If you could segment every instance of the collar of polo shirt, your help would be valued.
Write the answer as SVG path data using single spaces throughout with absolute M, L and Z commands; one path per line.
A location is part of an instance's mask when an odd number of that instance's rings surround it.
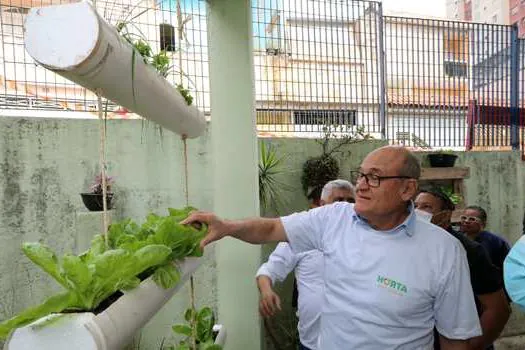
M 408 216 L 403 223 L 392 229 L 380 232 L 387 233 L 393 233 L 402 230 L 409 236 L 413 236 L 415 232 L 415 220 L 416 222 L 415 206 L 413 201 L 411 201 L 408 208 L 409 212 Z M 370 227 L 366 219 L 362 217 L 354 211 L 353 218 L 359 220 L 357 221 Z

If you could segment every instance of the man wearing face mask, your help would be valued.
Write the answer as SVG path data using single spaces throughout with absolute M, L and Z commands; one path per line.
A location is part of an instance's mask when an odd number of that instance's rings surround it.
M 432 214 L 431 221 L 446 230 L 461 242 L 467 253 L 471 282 L 482 327 L 483 335 L 469 340 L 472 349 L 494 349 L 492 344 L 498 337 L 507 322 L 510 315 L 510 308 L 506 300 L 503 284 L 499 271 L 491 262 L 489 256 L 484 247 L 460 233 L 454 231 L 451 226 L 450 219 L 455 207 L 451 200 L 446 195 L 439 191 L 421 191 L 415 201 L 415 206 L 419 210 Z M 435 343 L 435 349 L 439 349 L 439 344 Z
M 291 271 L 295 270 L 298 292 L 298 316 L 299 320 L 298 327 L 300 343 L 299 350 L 317 350 L 317 339 L 318 335 L 323 293 L 323 278 L 324 266 L 322 253 L 318 250 L 313 250 L 298 254 L 294 254 L 288 243 L 280 243 L 270 256 L 267 262 L 260 267 L 257 273 L 257 284 L 261 295 L 260 306 L 260 312 L 263 317 L 273 316 L 277 310 L 280 310 L 280 299 L 271 286 L 276 281 L 283 281 Z M 351 203 L 355 201 L 354 187 L 346 180 L 339 179 L 328 182 L 322 189 L 320 200 L 320 206 L 342 201 Z

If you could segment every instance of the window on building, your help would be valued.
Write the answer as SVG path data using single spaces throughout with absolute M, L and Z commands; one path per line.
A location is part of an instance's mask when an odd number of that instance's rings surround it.
M 511 9 L 511 15 L 516 15 L 519 11 L 519 5 L 516 6 Z
M 445 61 L 444 64 L 444 72 L 446 76 L 451 77 L 467 77 L 467 63 L 463 62 L 451 61 Z
M 493 23 L 497 23 L 498 21 L 498 16 L 497 15 L 493 15 L 492 17 L 492 21 Z
M 293 114 L 294 116 L 294 124 L 303 125 L 339 125 L 337 126 L 346 125 L 356 125 L 356 121 L 357 111 L 355 110 L 295 110 Z

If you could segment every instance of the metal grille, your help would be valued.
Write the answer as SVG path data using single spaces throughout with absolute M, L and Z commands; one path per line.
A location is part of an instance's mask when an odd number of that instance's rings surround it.
M 506 108 L 510 107 L 510 92 L 509 79 L 511 71 L 510 54 L 512 28 L 505 26 L 410 18 L 385 17 L 385 38 L 387 95 L 388 109 L 388 138 L 394 142 L 416 147 L 464 147 L 466 142 L 483 143 L 489 142 L 493 146 L 510 145 L 509 133 L 506 133 L 508 125 L 494 123 L 498 118 L 485 120 L 486 124 L 480 124 L 469 110 L 469 104 Z M 468 141 L 468 132 L 476 136 Z
M 379 3 L 362 1 L 274 0 L 253 0 L 254 41 L 254 63 L 256 86 L 257 130 L 275 135 L 316 137 L 320 135 L 326 126 L 335 126 L 344 132 L 356 130 L 358 126 L 381 138 L 381 77 L 380 70 L 381 12 Z
M 97 0 L 96 6 L 100 14 L 112 25 L 126 22 L 126 29 L 136 37 L 144 39 L 156 54 L 162 49 L 166 50 L 173 66 L 167 77 L 173 84 L 181 83 L 190 90 L 195 104 L 205 111 L 209 111 L 209 95 L 206 20 L 206 9 L 204 0 L 181 0 L 139 1 L 129 0 L 107 1 Z M 2 39 L 0 50 L 0 109 L 18 109 L 63 110 L 85 112 L 97 112 L 96 96 L 91 92 L 37 65 L 24 49 L 24 36 L 23 25 L 25 17 L 30 8 L 73 2 L 65 0 L 0 0 L 0 32 Z M 109 105 L 109 111 L 118 113 L 118 117 L 129 117 L 129 113 L 115 105 Z

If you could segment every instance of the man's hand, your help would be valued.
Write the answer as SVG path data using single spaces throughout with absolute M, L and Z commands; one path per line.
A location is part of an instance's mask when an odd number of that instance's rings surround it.
M 190 214 L 181 224 L 198 226 L 205 223 L 208 227 L 208 233 L 200 243 L 200 247 L 203 248 L 207 245 L 213 242 L 228 236 L 239 239 L 248 243 L 259 244 L 273 242 L 287 241 L 286 234 L 280 218 L 259 218 L 239 220 L 222 220 L 213 213 L 196 211 Z
M 186 225 L 191 225 L 198 226 L 205 223 L 208 227 L 208 232 L 206 236 L 201 240 L 200 244 L 201 250 L 207 245 L 213 242 L 221 239 L 227 235 L 229 229 L 226 221 L 222 220 L 213 213 L 196 211 L 190 214 L 186 219 L 181 222 L 181 224 Z
M 259 308 L 260 314 L 264 317 L 270 317 L 274 315 L 276 311 L 281 310 L 281 304 L 279 296 L 273 291 L 271 284 L 271 279 L 266 276 L 262 275 L 257 278 L 257 282 L 260 292 L 261 300 L 260 298 Z

